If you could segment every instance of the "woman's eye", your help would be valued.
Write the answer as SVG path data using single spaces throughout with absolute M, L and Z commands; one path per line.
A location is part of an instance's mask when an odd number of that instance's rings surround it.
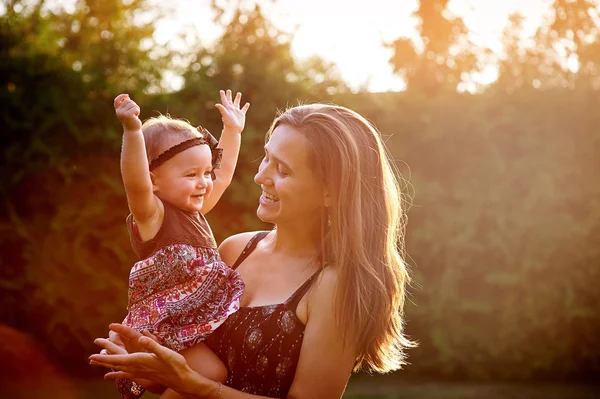
M 206 171 L 204 174 L 204 176 L 211 176 L 212 172 L 213 171 Z
M 280 167 L 279 172 L 282 176 L 287 176 L 289 175 L 288 171 L 282 168 L 281 169 Z

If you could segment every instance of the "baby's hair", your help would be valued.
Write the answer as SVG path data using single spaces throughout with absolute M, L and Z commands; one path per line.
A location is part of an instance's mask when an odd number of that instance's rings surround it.
M 169 148 L 182 142 L 189 139 L 202 136 L 197 129 L 184 120 L 172 118 L 168 115 L 160 115 L 157 117 L 152 117 L 143 122 L 142 128 L 148 160 L 150 162 L 155 159 L 163 152 Z

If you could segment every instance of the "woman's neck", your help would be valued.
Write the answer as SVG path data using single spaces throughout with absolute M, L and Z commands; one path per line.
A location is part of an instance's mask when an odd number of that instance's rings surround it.
M 292 256 L 303 257 L 310 257 L 314 256 L 318 253 L 320 246 L 319 230 L 314 228 L 298 228 L 294 226 L 284 227 L 278 225 L 275 230 L 273 245 L 273 252 L 285 253 Z

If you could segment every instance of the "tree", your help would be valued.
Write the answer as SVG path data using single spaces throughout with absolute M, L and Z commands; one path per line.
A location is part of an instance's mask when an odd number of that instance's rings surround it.
M 510 92 L 523 87 L 530 87 L 543 89 L 560 87 L 573 88 L 577 86 L 588 87 L 596 90 L 600 89 L 600 3 L 596 0 L 555 0 L 529 44 L 522 36 L 522 15 L 512 15 L 503 35 L 504 52 L 499 57 L 499 80 L 492 86 L 498 89 Z
M 5 281 L 0 298 L 0 306 L 3 310 L 0 321 L 28 332 L 41 342 L 54 358 L 78 372 L 86 372 L 79 367 L 85 359 L 84 347 L 89 347 L 93 338 L 106 331 L 106 320 L 118 320 L 122 315 L 127 293 L 127 271 L 134 257 L 124 249 L 128 239 L 122 223 L 127 211 L 118 169 L 118 158 L 121 136 L 112 105 L 112 98 L 121 90 L 140 95 L 157 84 L 167 60 L 155 55 L 146 44 L 152 41 L 153 28 L 150 21 L 140 26 L 136 22 L 139 14 L 151 9 L 145 1 L 122 2 L 118 0 L 78 0 L 73 12 L 48 9 L 43 1 L 12 1 L 6 5 L 6 13 L 0 16 L 2 56 L 0 63 L 1 132 L 3 160 L 0 170 L 2 180 L 0 224 L 1 281 Z
M 420 91 L 430 96 L 434 96 L 438 91 L 444 88 L 454 90 L 461 81 L 469 74 L 477 70 L 477 56 L 473 45 L 468 38 L 466 26 L 460 18 L 451 16 L 447 8 L 449 0 L 420 0 L 418 9 L 414 14 L 418 21 L 418 41 L 400 37 L 389 45 L 395 52 L 390 60 L 395 72 L 401 75 L 406 81 L 408 89 Z
M 242 135 L 242 148 L 234 180 L 213 212 L 208 215 L 209 221 L 214 222 L 216 237 L 221 239 L 235 232 L 264 227 L 254 216 L 259 189 L 252 181 L 258 167 L 258 162 L 263 156 L 264 136 L 278 111 L 301 102 L 324 101 L 347 90 L 335 68 L 316 57 L 300 63 L 294 59 L 291 50 L 292 35 L 276 29 L 264 14 L 259 5 L 247 9 L 239 7 L 234 10 L 229 20 L 219 19 L 224 25 L 224 33 L 213 48 L 198 47 L 191 56 L 189 64 L 183 73 L 184 85 L 180 91 L 172 93 L 162 100 L 163 104 L 157 104 L 160 110 L 168 103 L 170 112 L 176 116 L 186 117 L 206 127 L 217 134 L 222 127 L 219 113 L 213 107 L 218 98 L 218 89 L 243 90 L 243 100 L 251 103 L 245 130 Z M 224 15 L 223 9 L 215 5 L 218 17 Z M 227 225 L 222 222 L 223 218 L 227 218 Z M 248 195 L 253 189 L 256 195 Z

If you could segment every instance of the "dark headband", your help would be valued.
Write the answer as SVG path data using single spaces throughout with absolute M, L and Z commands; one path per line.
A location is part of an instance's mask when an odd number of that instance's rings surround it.
M 208 130 L 198 126 L 197 129 L 202 136 L 189 139 L 171 147 L 163 152 L 156 158 L 150 162 L 149 169 L 151 171 L 158 167 L 179 153 L 194 146 L 205 144 L 209 146 L 212 158 L 211 161 L 213 169 L 211 172 L 211 176 L 214 181 L 216 177 L 214 171 L 214 169 L 220 168 L 223 150 L 222 148 L 217 148 L 219 142 L 211 134 Z

